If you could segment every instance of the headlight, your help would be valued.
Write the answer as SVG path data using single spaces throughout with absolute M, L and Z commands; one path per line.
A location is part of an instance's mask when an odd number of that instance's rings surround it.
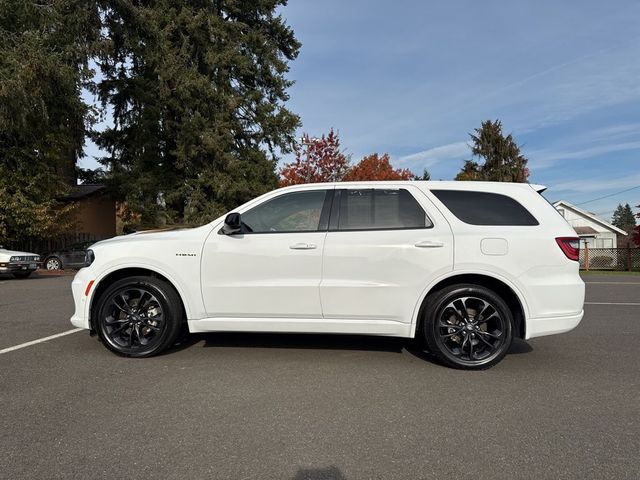
M 86 251 L 85 260 L 85 265 L 88 266 L 92 264 L 95 259 L 95 255 L 93 251 L 94 250 L 89 249 Z
M 38 262 L 40 261 L 40 257 L 39 256 L 35 256 L 34 259 L 34 261 Z

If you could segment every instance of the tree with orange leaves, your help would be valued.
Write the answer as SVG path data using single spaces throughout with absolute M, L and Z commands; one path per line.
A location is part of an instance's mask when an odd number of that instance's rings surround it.
M 349 168 L 350 157 L 340 148 L 340 140 L 338 135 L 332 128 L 329 133 L 319 138 L 311 137 L 307 134 L 303 135 L 301 144 L 295 148 L 295 160 L 282 168 L 280 172 L 281 177 L 280 185 L 285 186 L 306 183 L 316 183 L 342 181 Z
M 411 180 L 415 179 L 415 175 L 408 169 L 396 169 L 391 165 L 389 155 L 386 153 L 380 156 L 376 153 L 364 157 L 359 163 L 349 169 L 344 178 L 345 181 L 365 181 L 388 180 Z

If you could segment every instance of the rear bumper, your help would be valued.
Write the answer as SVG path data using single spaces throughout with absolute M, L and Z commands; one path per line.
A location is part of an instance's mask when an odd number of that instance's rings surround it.
M 582 310 L 579 314 L 567 316 L 538 318 L 531 318 L 527 320 L 526 329 L 526 334 L 525 339 L 528 339 L 543 336 L 564 333 L 574 329 L 580 322 L 585 314 Z

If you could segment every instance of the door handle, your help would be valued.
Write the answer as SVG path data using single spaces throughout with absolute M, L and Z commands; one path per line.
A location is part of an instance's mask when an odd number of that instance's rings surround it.
M 315 244 L 311 243 L 297 243 L 290 245 L 289 249 L 298 250 L 307 250 L 316 249 L 317 247 Z
M 425 248 L 440 248 L 444 247 L 444 242 L 439 241 L 435 241 L 423 240 L 425 241 L 420 241 L 414 244 L 416 246 L 414 247 Z

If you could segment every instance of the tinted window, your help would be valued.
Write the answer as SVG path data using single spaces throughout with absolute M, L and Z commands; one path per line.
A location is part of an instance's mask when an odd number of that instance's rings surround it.
M 431 223 L 427 218 L 423 210 L 412 195 L 405 189 L 355 189 L 351 190 L 342 190 L 339 212 L 338 229 L 343 230 L 405 229 L 410 228 L 421 228 L 430 227 Z
M 535 218 L 519 203 L 510 197 L 504 195 L 486 192 L 442 190 L 432 190 L 432 192 L 457 218 L 466 223 L 474 225 L 485 225 L 500 226 L 504 225 L 515 226 L 530 226 L 539 224 Z
M 256 233 L 317 231 L 326 194 L 326 190 L 316 190 L 312 191 L 298 192 L 282 195 L 267 201 L 242 214 L 241 219 L 245 227 L 248 231 Z

